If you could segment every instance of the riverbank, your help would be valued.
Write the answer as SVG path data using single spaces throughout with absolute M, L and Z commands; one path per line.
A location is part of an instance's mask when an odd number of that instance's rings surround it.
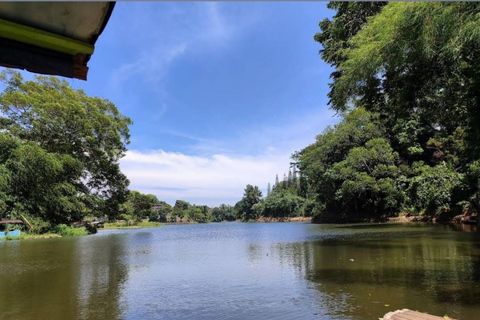
M 165 225 L 165 223 L 147 221 L 143 221 L 132 225 L 128 225 L 124 222 L 120 222 L 106 223 L 104 224 L 104 228 L 100 229 L 97 230 L 99 231 L 103 230 L 122 229 L 134 229 L 149 228 L 153 228 L 160 227 Z
M 276 218 L 270 217 L 261 217 L 256 220 L 256 222 L 270 223 L 268 222 L 311 222 L 313 218 L 309 217 L 280 217 Z
M 61 238 L 62 238 L 62 235 L 54 233 L 40 234 L 35 234 L 21 233 L 21 235 L 17 237 L 13 237 L 9 236 L 2 238 L 0 238 L 0 241 L 23 240 L 27 240 L 42 239 Z
M 401 215 L 401 216 L 389 218 L 387 222 L 398 223 L 422 222 L 439 223 L 458 224 L 477 225 L 478 222 L 477 215 L 457 215 L 452 218 L 448 217 L 448 218 L 439 217 L 417 216 L 413 216 Z

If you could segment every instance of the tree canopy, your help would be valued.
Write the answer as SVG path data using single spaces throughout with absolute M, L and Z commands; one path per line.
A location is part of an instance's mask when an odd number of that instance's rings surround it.
M 320 53 L 323 60 L 336 68 L 331 76 L 330 106 L 341 114 L 343 119 L 340 123 L 318 135 L 315 143 L 295 154 L 294 158 L 307 185 L 307 202 L 315 204 L 317 221 L 351 221 L 380 220 L 400 212 L 438 216 L 448 212 L 453 215 L 469 207 L 478 207 L 478 162 L 480 155 L 480 130 L 477 124 L 480 117 L 480 7 L 478 3 L 456 2 L 376 2 L 331 2 L 328 6 L 337 11 L 333 19 L 320 22 L 321 31 L 313 38 L 324 46 Z
M 130 119 L 122 115 L 110 101 L 96 97 L 90 97 L 84 91 L 72 89 L 69 84 L 54 77 L 38 76 L 29 81 L 24 80 L 18 72 L 8 70 L 0 73 L 0 79 L 6 88 L 0 95 L 0 169 L 2 175 L 0 186 L 0 218 L 8 217 L 17 218 L 22 214 L 54 224 L 76 221 L 89 214 L 99 214 L 114 217 L 118 214 L 120 204 L 124 202 L 128 192 L 128 179 L 120 171 L 118 160 L 124 155 L 129 139 L 129 131 Z

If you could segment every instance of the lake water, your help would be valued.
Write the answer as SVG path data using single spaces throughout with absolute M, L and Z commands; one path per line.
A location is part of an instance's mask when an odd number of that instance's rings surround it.
M 448 226 L 404 225 L 317 225 L 298 223 L 218 223 L 220 224 L 171 225 L 153 229 L 102 231 L 96 235 L 72 238 L 0 242 L 0 319 L 286 319 L 326 319 L 373 320 L 392 310 L 406 308 L 464 320 L 480 320 L 480 233 L 460 231 Z

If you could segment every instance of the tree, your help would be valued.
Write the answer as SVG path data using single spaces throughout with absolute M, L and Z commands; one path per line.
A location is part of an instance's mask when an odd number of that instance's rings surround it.
M 325 199 L 328 214 L 335 214 L 334 221 L 350 221 L 381 220 L 397 212 L 403 206 L 404 198 L 402 182 L 406 183 L 406 178 L 398 167 L 398 155 L 383 138 L 369 140 L 364 146 L 351 149 L 345 160 L 337 163 L 325 173 L 326 183 L 334 186 L 330 192 L 323 190 L 327 195 Z M 326 221 L 331 217 L 321 217 L 318 219 Z
M 325 20 L 320 23 L 322 31 L 314 37 L 324 47 L 321 51 L 322 59 L 333 66 L 331 90 L 329 94 L 331 107 L 343 117 L 342 122 L 318 135 L 315 143 L 294 154 L 293 159 L 300 171 L 300 193 L 307 197 L 305 208 L 313 212 L 323 221 L 335 216 L 341 221 L 379 220 L 404 210 L 414 214 L 437 215 L 448 210 L 453 214 L 460 203 L 468 203 L 469 208 L 478 208 L 479 190 L 478 160 L 480 156 L 480 108 L 480 4 L 461 2 L 447 3 L 348 3 L 332 2 L 327 6 L 337 10 L 333 20 Z
M 85 202 L 82 196 L 77 194 L 77 185 L 81 175 L 82 165 L 79 161 L 68 155 L 62 155 L 54 153 L 49 153 L 35 143 L 29 142 L 20 145 L 11 153 L 9 159 L 4 163 L 4 167 L 8 172 L 9 192 L 7 207 L 4 212 L 18 219 L 23 215 L 37 217 L 54 225 L 79 220 L 86 214 Z
M 167 222 L 167 216 L 171 214 L 173 209 L 171 205 L 170 205 L 164 201 L 160 201 L 156 200 L 154 207 L 151 210 L 151 212 L 149 216 L 149 221 Z
M 21 207 L 24 213 L 34 215 L 38 214 L 54 223 L 59 221 L 66 222 L 80 218 L 87 214 L 102 213 L 114 216 L 118 214 L 120 204 L 125 201 L 128 191 L 128 179 L 120 172 L 118 161 L 124 155 L 129 139 L 128 127 L 131 123 L 130 119 L 122 115 L 110 101 L 96 97 L 90 97 L 82 91 L 71 88 L 68 83 L 53 77 L 37 76 L 33 81 L 25 81 L 18 72 L 8 70 L 0 73 L 0 79 L 6 87 L 0 95 L 0 132 L 11 139 L 16 139 L 21 146 L 12 155 L 17 161 L 24 162 L 33 159 L 47 171 L 35 177 L 35 172 L 21 172 L 22 168 L 11 161 L 10 168 L 16 172 L 18 179 L 15 183 L 21 183 L 23 179 L 38 179 L 37 190 L 19 185 L 17 190 L 12 190 L 14 201 L 5 209 L 13 215 L 15 204 Z M 40 208 L 48 204 L 36 196 L 51 200 L 58 198 L 45 209 Z M 63 182 L 59 182 L 60 176 L 64 177 Z M 50 212 L 42 214 L 43 209 Z M 27 175 L 21 179 L 20 174 Z M 31 194 L 28 199 L 25 194 Z
M 332 107 L 337 110 L 344 110 L 348 105 L 363 106 L 369 110 L 380 111 L 389 122 L 388 127 L 394 128 L 401 122 L 415 121 L 417 126 L 422 128 L 423 139 L 418 139 L 420 148 L 434 136 L 441 139 L 454 135 L 457 130 L 465 130 L 468 154 L 460 155 L 475 159 L 480 155 L 480 149 L 477 143 L 480 139 L 480 130 L 477 125 L 480 115 L 477 107 L 480 102 L 480 85 L 478 80 L 480 76 L 479 23 L 480 4 L 476 3 L 457 2 L 453 3 L 390 3 L 367 23 L 364 28 L 349 40 L 349 48 L 344 51 L 345 60 L 339 64 L 338 68 L 341 75 L 335 81 L 336 90 L 332 97 Z M 378 104 L 366 103 L 368 93 L 377 97 Z
M 304 199 L 300 197 L 293 194 L 287 190 L 279 190 L 274 192 L 269 196 L 265 200 L 262 204 L 262 211 L 258 214 L 268 217 L 279 218 L 300 216 L 302 212 L 301 211 Z
M 256 213 L 252 207 L 256 204 L 260 202 L 262 195 L 261 191 L 259 190 L 258 186 L 247 185 L 244 191 L 244 194 L 240 204 L 239 203 L 239 208 L 241 211 L 241 217 L 243 221 L 255 220 L 257 217 Z
M 315 34 L 314 39 L 324 47 L 320 50 L 321 58 L 335 69 L 330 76 L 334 83 L 329 84 L 331 90 L 328 95 L 331 100 L 336 92 L 336 80 L 342 75 L 342 71 L 338 66 L 347 59 L 344 52 L 351 46 L 349 40 L 360 31 L 366 23 L 368 18 L 379 13 L 388 2 L 348 2 L 332 1 L 327 4 L 327 8 L 337 10 L 333 20 L 326 19 L 322 20 L 319 24 L 321 32 Z
M 235 217 L 235 219 L 242 219 L 242 217 L 244 213 L 245 209 L 245 205 L 243 199 L 242 199 L 235 204 L 233 208 L 233 212 Z
M 271 190 L 270 183 L 268 183 L 267 188 L 267 196 L 270 194 Z
M 175 204 L 173 208 L 172 214 L 173 216 L 177 216 L 181 219 L 185 216 L 186 212 L 186 210 L 190 207 L 190 203 L 187 202 L 182 200 L 176 200 Z
M 141 221 L 143 219 L 151 216 L 153 212 L 152 211 L 153 206 L 159 202 L 156 196 L 149 194 L 143 194 L 137 191 L 130 191 L 126 201 L 123 206 L 125 214 L 130 216 L 130 219 L 133 219 L 137 221 Z

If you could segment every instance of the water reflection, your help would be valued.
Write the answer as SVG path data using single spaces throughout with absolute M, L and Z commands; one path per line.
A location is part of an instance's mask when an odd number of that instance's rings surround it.
M 0 303 L 1 317 L 7 319 L 106 319 L 121 319 L 122 310 L 121 293 L 122 287 L 128 276 L 128 269 L 122 260 L 125 237 L 113 236 L 107 239 L 98 238 L 94 242 L 92 238 L 38 240 L 32 241 L 14 241 L 1 243 L 0 268 Z
M 447 232 L 448 226 L 425 230 L 421 233 L 414 227 L 402 228 L 398 226 L 383 228 L 376 233 L 377 226 L 354 226 L 351 230 L 353 236 L 334 240 L 329 238 L 312 242 L 283 243 L 275 244 L 272 249 L 273 254 L 279 261 L 291 263 L 318 292 L 316 297 L 319 309 L 324 308 L 325 314 L 335 318 L 356 319 L 377 319 L 390 310 L 406 308 L 463 319 L 474 319 L 478 317 L 480 298 L 480 242 L 478 233 L 455 233 Z
M 480 233 L 452 230 L 450 226 L 396 225 L 319 226 L 307 224 L 233 224 L 222 224 L 167 226 L 156 229 L 117 231 L 105 231 L 98 235 L 66 239 L 0 242 L 0 318 L 11 319 L 209 319 L 289 319 L 357 320 L 376 319 L 392 309 L 408 308 L 466 320 L 477 319 L 480 312 Z

